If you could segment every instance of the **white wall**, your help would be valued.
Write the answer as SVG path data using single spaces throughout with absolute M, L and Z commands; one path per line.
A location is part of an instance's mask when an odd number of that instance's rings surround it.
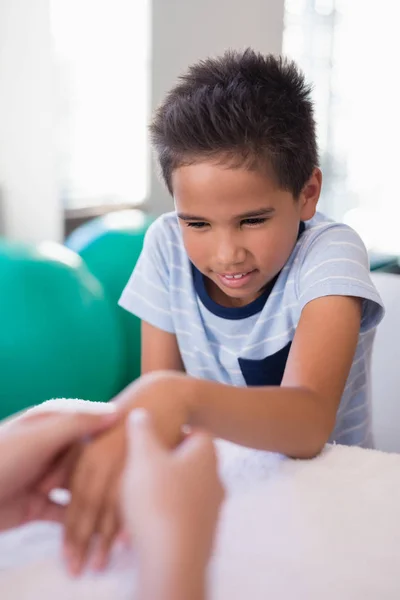
M 59 198 L 55 168 L 54 119 L 54 78 L 50 29 L 50 0 L 0 0 L 0 210 L 3 214 L 3 224 L 0 212 L 0 233 L 3 229 L 8 237 L 25 241 L 62 240 L 62 212 Z M 152 0 L 151 38 L 152 70 L 151 85 L 152 109 L 156 106 L 181 72 L 192 62 L 209 55 L 222 53 L 225 49 L 251 46 L 261 51 L 279 53 L 282 45 L 283 15 L 284 0 Z M 153 161 L 149 207 L 157 214 L 171 209 L 173 203 L 156 177 Z
M 0 175 L 1 207 L 3 223 L 1 228 L 9 238 L 26 241 L 62 240 L 62 217 L 58 198 L 54 165 L 53 90 L 53 71 L 49 17 L 49 0 L 0 0 Z
M 178 75 L 191 63 L 207 56 L 219 54 L 229 48 L 239 49 L 248 46 L 266 53 L 280 53 L 282 46 L 284 0 L 153 0 L 152 19 L 152 108 L 158 105 L 166 92 L 174 83 Z M 153 164 L 151 181 L 150 206 L 155 213 L 171 210 L 172 201 L 157 178 Z

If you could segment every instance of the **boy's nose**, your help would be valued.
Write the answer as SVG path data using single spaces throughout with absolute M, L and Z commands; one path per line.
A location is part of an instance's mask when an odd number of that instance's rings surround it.
M 246 256 L 246 250 L 233 240 L 225 239 L 219 241 L 216 250 L 216 262 L 221 272 L 228 271 L 233 267 L 244 263 Z

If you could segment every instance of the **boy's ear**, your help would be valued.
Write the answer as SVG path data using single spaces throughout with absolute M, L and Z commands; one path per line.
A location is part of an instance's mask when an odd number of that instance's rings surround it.
M 315 168 L 310 178 L 305 185 L 300 195 L 299 201 L 301 206 L 301 210 L 300 217 L 302 221 L 306 221 L 312 218 L 315 214 L 317 205 L 320 195 L 322 183 L 322 174 L 320 168 Z

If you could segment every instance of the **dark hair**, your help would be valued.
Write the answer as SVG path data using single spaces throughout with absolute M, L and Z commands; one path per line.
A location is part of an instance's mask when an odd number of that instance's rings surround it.
M 209 58 L 190 67 L 157 110 L 150 128 L 152 142 L 157 154 L 163 178 L 171 194 L 171 172 L 178 167 L 210 159 L 234 167 L 269 170 L 281 187 L 298 196 L 318 163 L 318 156 L 311 90 L 295 63 L 284 58 L 261 54 L 247 48 L 244 52 L 229 51 L 219 58 Z

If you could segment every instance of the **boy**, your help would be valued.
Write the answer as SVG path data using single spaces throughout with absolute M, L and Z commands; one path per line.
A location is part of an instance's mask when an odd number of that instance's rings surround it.
M 367 253 L 358 235 L 348 227 L 333 222 L 316 213 L 321 183 L 310 89 L 293 63 L 247 50 L 204 61 L 192 67 L 168 95 L 156 114 L 150 131 L 166 185 L 174 199 L 175 212 L 161 216 L 149 229 L 141 256 L 119 304 L 142 319 L 142 373 L 147 375 L 122 393 L 119 402 L 127 412 L 134 406 L 145 406 L 153 415 L 160 433 L 171 446 L 179 442 L 182 424 L 205 428 L 215 436 L 240 444 L 304 459 L 316 456 L 328 441 L 371 447 L 369 398 L 370 384 L 369 366 L 375 327 L 383 315 L 382 303 L 370 279 Z M 118 426 L 85 449 L 72 478 L 72 499 L 66 525 L 66 551 L 79 571 L 93 531 L 101 533 L 99 563 L 103 562 L 117 527 L 114 496 L 125 453 L 123 427 Z

